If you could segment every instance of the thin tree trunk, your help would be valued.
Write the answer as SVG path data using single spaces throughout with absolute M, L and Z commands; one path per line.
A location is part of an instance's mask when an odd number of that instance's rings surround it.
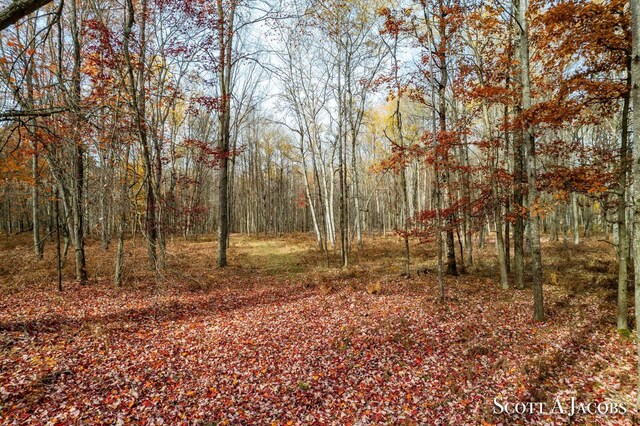
M 146 96 L 144 67 L 140 67 L 137 77 L 133 75 L 135 67 L 132 62 L 129 47 L 134 20 L 135 11 L 132 0 L 126 0 L 127 8 L 123 47 L 128 76 L 131 101 L 134 111 L 136 129 L 138 134 L 138 139 L 142 149 L 142 156 L 144 171 L 144 182 L 146 190 L 146 214 L 145 225 L 148 244 L 148 256 L 152 268 L 157 271 L 157 237 L 156 214 L 156 198 L 154 189 L 151 156 L 148 140 L 148 135 L 146 121 Z M 141 60 L 144 61 L 145 53 L 145 37 L 147 1 L 143 0 L 142 4 L 140 32 Z
M 39 202 L 39 192 L 38 188 L 39 184 L 38 161 L 38 153 L 37 142 L 34 141 L 34 152 L 32 158 L 32 175 L 33 179 L 32 194 L 32 212 L 33 234 L 34 248 L 36 256 L 39 260 L 43 260 L 43 245 L 44 241 L 40 239 L 40 225 Z
M 534 321 L 544 321 L 544 313 L 542 279 L 542 266 L 540 242 L 540 218 L 537 210 L 539 201 L 538 196 L 536 175 L 537 165 L 535 139 L 531 127 L 526 124 L 525 133 L 525 139 L 527 143 L 528 203 L 530 214 L 529 227 L 531 246 L 534 304 Z M 523 112 L 531 109 L 531 92 L 529 66 L 529 41 L 527 15 L 528 0 L 520 0 L 519 8 L 520 38 L 520 69 L 522 88 L 522 102 Z
M 323 238 L 321 233 L 314 203 L 311 193 L 310 185 L 306 162 L 304 146 L 304 139 L 302 136 L 300 139 L 300 149 L 302 161 L 302 170 L 304 181 L 305 189 L 305 193 L 309 206 L 314 232 L 316 236 L 316 240 L 318 244 L 320 249 L 323 250 L 324 246 Z
M 640 1 L 636 0 L 630 0 L 631 14 L 632 44 L 631 79 L 633 110 L 632 121 L 633 125 L 633 139 L 635 147 L 640 147 L 640 54 L 639 48 L 640 44 Z M 640 205 L 640 149 L 633 149 L 633 170 L 634 180 L 633 185 L 634 203 L 634 215 L 633 250 L 636 254 L 640 252 L 640 208 L 636 207 Z M 634 274 L 635 294 L 635 314 L 636 324 L 640 324 L 640 273 Z M 636 340 L 638 356 L 637 397 L 636 406 L 640 408 L 640 326 L 636 325 Z M 634 271 L 640 271 L 640 256 L 634 256 Z
M 470 184 L 469 173 L 463 173 L 463 196 L 465 200 L 464 207 L 464 234 L 466 256 L 465 257 L 467 267 L 473 266 L 473 249 L 472 226 L 472 213 Z M 464 141 L 464 145 L 462 148 L 462 153 L 463 163 L 466 168 L 470 165 L 469 158 L 469 151 L 467 135 L 465 131 L 463 135 Z
M 628 123 L 631 93 L 627 91 L 624 96 L 622 115 L 622 123 L 620 157 L 620 169 L 618 179 L 618 205 L 617 214 L 618 236 L 618 290 L 617 313 L 617 329 L 620 331 L 628 331 L 628 325 L 627 287 L 628 283 L 628 266 L 629 250 L 627 230 L 627 205 L 626 201 L 628 160 Z M 627 61 L 627 87 L 631 90 L 631 58 L 629 57 Z
M 233 46 L 234 22 L 236 6 L 237 2 L 232 2 L 230 9 L 226 12 L 222 0 L 217 0 L 216 4 L 222 27 L 218 29 L 219 59 L 219 66 L 218 75 L 220 90 L 219 132 L 218 143 L 220 162 L 218 173 L 218 245 L 217 264 L 219 268 L 227 265 L 227 252 L 229 237 L 229 155 L 231 107 L 231 86 L 233 66 L 232 58 Z
M 61 292 L 63 291 L 62 282 L 62 259 L 61 255 L 60 232 L 59 209 L 58 192 L 57 188 L 54 184 L 55 211 L 56 242 L 56 249 L 57 259 L 56 265 L 57 269 L 58 291 Z
M 360 211 L 359 184 L 359 175 L 357 165 L 357 155 L 356 150 L 357 132 L 356 128 L 352 124 L 351 135 L 352 154 L 351 159 L 353 178 L 353 191 L 354 203 L 355 225 L 356 238 L 358 250 L 361 250 L 363 246 L 362 231 L 362 216 Z
M 83 284 L 87 281 L 87 276 L 85 254 L 83 200 L 84 202 L 84 144 L 80 130 L 82 120 L 80 109 L 81 82 L 80 81 L 81 59 L 80 32 L 78 25 L 79 19 L 77 15 L 77 2 L 74 0 L 71 3 L 71 29 L 73 44 L 73 65 L 71 98 L 73 114 L 73 118 L 75 122 L 75 128 L 73 129 L 74 171 L 74 195 L 72 205 L 74 243 L 75 247 L 76 279 Z
M 116 252 L 114 279 L 114 283 L 117 287 L 122 285 L 124 263 L 124 248 L 126 229 L 126 207 L 128 199 L 127 195 L 128 185 L 128 169 L 130 150 L 130 145 L 127 143 L 124 160 L 124 175 L 120 189 L 120 211 L 118 229 L 118 242 Z
M 500 284 L 503 289 L 509 289 L 507 266 L 506 259 L 508 255 L 505 251 L 503 231 L 501 220 L 502 216 L 501 199 L 499 195 L 497 183 L 495 179 L 495 172 L 492 172 L 492 193 L 494 200 L 494 218 L 496 233 L 496 247 L 500 276 Z M 495 152 L 495 158 L 493 162 L 494 166 L 498 163 L 498 150 L 496 147 Z
M 574 193 L 571 193 L 572 212 L 572 216 L 573 220 L 572 221 L 573 243 L 575 246 L 579 245 L 580 240 L 579 229 L 579 217 L 578 198 L 578 194 Z
M 524 203 L 523 192 L 524 170 L 524 130 L 519 130 L 515 132 L 513 140 L 513 175 L 514 180 L 513 203 L 513 209 L 515 218 L 513 230 L 513 239 L 514 253 L 513 258 L 514 286 L 518 289 L 524 289 L 524 224 L 523 209 Z M 513 9 L 518 13 L 520 9 L 520 0 L 513 0 Z M 515 105 L 515 116 L 520 116 L 522 111 L 521 105 Z M 516 50 L 520 51 L 521 38 L 515 38 Z M 518 20 L 513 21 L 517 27 Z
M 100 185 L 102 189 L 100 192 L 100 214 L 101 240 L 103 251 L 107 251 L 109 247 L 110 241 L 109 219 L 108 217 L 107 198 L 110 193 L 107 183 L 107 164 L 106 155 L 101 154 L 100 158 L 101 160 Z
M 27 124 L 30 139 L 32 140 L 33 151 L 32 160 L 32 176 L 33 180 L 32 193 L 32 222 L 33 226 L 32 230 L 34 245 L 34 249 L 37 259 L 42 260 L 43 256 L 43 245 L 44 241 L 41 241 L 40 234 L 39 190 L 39 184 L 40 182 L 38 170 L 38 160 L 39 156 L 38 149 L 38 144 L 36 137 L 35 119 L 31 118 Z M 28 108 L 34 108 L 33 68 L 33 61 L 29 61 L 26 77 L 28 104 Z
M 440 38 L 437 48 L 438 67 L 440 72 L 438 87 L 438 105 L 439 131 L 444 135 L 447 131 L 447 126 L 446 115 L 447 111 L 446 104 L 446 91 L 448 80 L 447 55 L 448 43 L 444 2 L 439 0 L 440 18 L 438 21 L 438 30 Z M 447 274 L 457 276 L 458 274 L 456 264 L 454 234 L 455 213 L 449 213 L 446 218 L 447 225 L 446 234 L 447 262 Z M 449 147 L 445 146 L 443 149 L 443 161 L 444 165 L 443 178 L 445 184 L 444 193 L 444 197 L 449 207 L 451 204 L 451 192 L 449 187 L 451 184 L 451 176 L 448 162 L 449 158 Z
M 441 200 L 440 175 L 439 168 L 439 162 L 436 109 L 432 107 L 432 137 L 434 161 L 434 178 L 435 200 L 434 200 L 436 216 L 436 231 L 437 253 L 437 276 L 439 292 L 439 300 L 441 303 L 445 301 L 445 291 L 443 279 L 443 248 L 442 233 Z M 431 102 L 435 107 L 436 101 L 436 87 L 434 63 L 433 58 L 429 62 L 431 94 Z M 423 4 L 423 9 L 425 13 L 425 23 L 430 26 L 429 19 Z M 434 40 L 429 40 L 430 43 L 434 43 Z M 431 34 L 427 32 L 428 37 Z

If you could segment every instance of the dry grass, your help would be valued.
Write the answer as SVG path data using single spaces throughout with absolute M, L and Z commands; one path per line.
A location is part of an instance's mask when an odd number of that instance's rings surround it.
M 435 249 L 431 246 L 418 244 L 412 245 L 412 263 L 413 279 L 403 279 L 403 248 L 400 240 L 394 236 L 386 237 L 377 236 L 365 238 L 363 250 L 352 248 L 349 268 L 339 268 L 339 252 L 332 251 L 327 255 L 318 248 L 310 234 L 297 234 L 281 236 L 252 236 L 235 234 L 231 239 L 228 273 L 250 276 L 269 276 L 287 279 L 308 287 L 331 284 L 332 290 L 347 287 L 374 293 L 380 292 L 386 281 L 405 282 L 413 289 L 419 288 L 421 275 L 432 275 L 436 269 Z M 127 241 L 125 259 L 125 287 L 139 287 L 154 283 L 184 282 L 194 291 L 205 290 L 216 284 L 219 271 L 215 266 L 216 240 L 209 236 L 187 241 L 179 237 L 168 239 L 166 268 L 157 274 L 150 266 L 146 253 L 146 246 L 141 238 Z M 610 298 L 616 287 L 617 264 L 612 246 L 600 241 L 582 241 L 580 246 L 564 249 L 562 243 L 545 241 L 543 245 L 543 259 L 545 266 L 545 285 L 556 288 L 562 288 L 568 295 L 596 291 Z M 39 261 L 33 254 L 30 235 L 0 236 L 0 286 L 4 291 L 17 292 L 29 288 L 54 288 L 57 277 L 55 247 L 49 242 L 45 247 L 45 258 Z M 88 241 L 86 254 L 91 282 L 111 282 L 114 267 L 115 243 L 105 253 L 97 241 Z M 493 242 L 487 239 L 484 249 L 474 251 L 474 264 L 466 273 L 470 276 L 495 279 L 498 273 Z M 63 281 L 68 284 L 74 280 L 73 247 L 70 247 L 67 261 L 63 271 Z M 372 282 L 379 286 L 372 290 Z

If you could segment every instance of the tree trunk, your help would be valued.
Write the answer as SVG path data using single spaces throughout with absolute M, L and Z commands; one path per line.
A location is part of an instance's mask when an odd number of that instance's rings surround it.
M 32 118 L 28 121 L 27 126 L 29 137 L 32 141 L 33 150 L 32 161 L 32 176 L 33 180 L 32 193 L 32 222 L 33 226 L 32 231 L 35 254 L 38 260 L 43 260 L 43 247 L 44 241 L 41 241 L 40 234 L 39 190 L 39 183 L 38 160 L 39 156 L 38 149 L 38 142 L 36 138 L 35 118 Z M 33 67 L 33 62 L 30 60 L 26 74 L 27 92 L 27 97 L 28 107 L 34 109 Z
M 527 155 L 528 190 L 528 204 L 530 211 L 530 219 L 529 226 L 531 246 L 534 304 L 534 321 L 544 321 L 544 313 L 542 279 L 542 265 L 540 243 L 540 219 L 538 211 L 538 195 L 536 177 L 537 165 L 535 139 L 531 127 L 527 124 L 525 130 L 525 138 L 528 150 Z M 519 8 L 520 34 L 520 69 L 522 88 L 522 103 L 523 113 L 531 109 L 531 91 L 529 69 L 529 41 L 527 16 L 528 0 L 520 0 Z
M 498 186 L 495 177 L 495 167 L 498 162 L 498 150 L 496 147 L 495 152 L 494 167 L 493 167 L 491 183 L 492 193 L 494 200 L 494 218 L 496 233 L 496 247 L 500 276 L 500 284 L 503 289 L 508 289 L 509 287 L 507 267 L 506 259 L 508 255 L 505 250 L 502 223 L 501 224 L 502 215 L 501 198 L 498 190 Z
M 304 182 L 305 189 L 305 193 L 309 207 L 312 220 L 312 223 L 317 242 L 320 250 L 324 249 L 323 237 L 319 226 L 319 222 L 317 217 L 315 205 L 312 196 L 306 162 L 304 146 L 304 139 L 302 136 L 300 139 L 300 149 L 302 161 L 302 170 Z
M 72 15 L 71 22 L 73 45 L 73 57 L 74 61 L 72 77 L 72 94 L 71 98 L 73 115 L 75 126 L 72 139 L 74 154 L 74 177 L 72 209 L 73 221 L 73 237 L 75 249 L 76 278 L 79 282 L 84 284 L 87 280 L 86 262 L 85 257 L 84 224 L 84 213 L 83 209 L 84 193 L 84 145 L 80 129 L 82 122 L 80 107 L 81 85 L 80 77 L 81 63 L 80 31 L 78 27 L 79 19 L 77 15 L 77 5 L 76 0 L 71 1 L 71 11 Z
M 55 212 L 56 244 L 56 252 L 57 256 L 56 261 L 58 287 L 58 291 L 63 292 L 62 281 L 62 260 L 61 253 L 60 232 L 59 209 L 58 192 L 57 187 L 54 185 Z
M 218 29 L 219 61 L 218 80 L 220 92 L 220 108 L 218 116 L 219 133 L 218 138 L 218 145 L 220 160 L 218 175 L 218 245 L 217 264 L 219 268 L 227 265 L 227 252 L 229 237 L 229 185 L 228 181 L 229 173 L 229 158 L 231 103 L 231 86 L 233 66 L 232 56 L 235 12 L 237 3 L 233 1 L 229 10 L 226 12 L 222 0 L 216 0 L 218 14 L 221 18 L 222 28 Z
M 40 236 L 40 225 L 39 202 L 39 192 L 38 188 L 39 184 L 38 161 L 38 153 L 37 142 L 33 141 L 34 151 L 32 158 L 32 175 L 33 179 L 32 194 L 32 212 L 33 234 L 34 248 L 36 256 L 39 260 L 43 259 L 43 241 Z
M 446 12 L 442 0 L 439 3 L 439 10 L 440 18 L 438 22 L 438 30 L 440 37 L 439 44 L 437 48 L 438 66 L 440 73 L 440 78 L 438 84 L 438 105 L 439 127 L 440 133 L 444 135 L 447 131 L 446 112 L 447 114 L 446 101 L 446 91 L 448 80 L 447 55 L 448 44 L 446 24 Z M 449 213 L 446 218 L 447 227 L 446 232 L 447 264 L 447 274 L 457 276 L 458 274 L 456 264 L 454 234 L 454 230 L 455 214 Z M 442 150 L 444 167 L 443 174 L 443 180 L 446 186 L 444 187 L 445 199 L 448 205 L 451 206 L 451 192 L 449 187 L 451 184 L 451 176 L 448 163 L 449 158 L 449 147 L 445 146 Z
M 124 159 L 124 174 L 120 189 L 120 209 L 118 229 L 118 242 L 116 251 L 114 280 L 114 284 L 121 287 L 122 283 L 124 264 L 124 246 L 126 230 L 126 207 L 128 199 L 127 193 L 128 189 L 128 175 L 129 165 L 130 145 L 127 143 Z
M 620 331 L 628 331 L 627 307 L 628 264 L 629 250 L 627 228 L 627 212 L 626 193 L 627 189 L 628 151 L 628 121 L 630 102 L 630 92 L 628 91 L 624 95 L 621 125 L 620 169 L 618 179 L 618 203 L 617 214 L 618 236 L 618 290 L 617 313 L 617 329 Z M 627 65 L 627 86 L 630 90 L 631 80 L 631 69 L 630 58 L 628 58 Z
M 144 169 L 144 183 L 146 191 L 146 216 L 145 220 L 146 236 L 148 243 L 148 257 L 152 268 L 157 271 L 157 246 L 156 209 L 156 200 L 154 188 L 151 158 L 146 121 L 146 96 L 144 67 L 140 67 L 137 76 L 133 75 L 135 67 L 132 62 L 129 47 L 134 20 L 135 9 L 132 0 L 126 0 L 127 9 L 125 25 L 123 49 L 126 63 L 131 101 L 134 112 L 134 119 L 139 143 L 142 149 L 141 155 Z M 147 1 L 143 0 L 142 5 L 140 31 L 141 60 L 143 61 L 145 56 L 145 36 Z
M 110 234 L 107 202 L 107 198 L 110 193 L 107 181 L 107 171 L 108 171 L 106 155 L 101 154 L 100 159 L 101 159 L 100 182 L 101 189 L 100 196 L 100 216 L 101 238 L 101 242 L 103 251 L 107 251 L 110 243 Z
M 524 225 L 523 208 L 524 204 L 523 192 L 524 170 L 524 132 L 520 130 L 515 132 L 513 140 L 514 181 L 513 202 L 513 208 L 515 219 L 513 230 L 513 237 L 514 255 L 513 259 L 514 285 L 516 289 L 524 289 Z M 520 0 L 514 0 L 513 5 L 513 9 L 518 12 L 520 9 Z M 521 105 L 516 105 L 515 113 L 518 117 L 522 111 Z M 520 52 L 520 38 L 516 38 L 516 47 Z
M 640 45 L 640 2 L 637 0 L 630 0 L 631 12 L 632 42 L 631 79 L 633 109 L 633 116 L 632 116 L 634 144 L 635 147 L 640 147 L 640 55 L 639 47 Z M 633 149 L 633 167 L 634 181 L 633 185 L 634 201 L 634 222 L 635 228 L 633 234 L 633 250 L 636 254 L 640 252 L 640 209 L 636 206 L 640 206 L 640 149 Z M 638 354 L 638 378 L 637 407 L 640 406 L 640 325 L 640 282 L 640 273 L 634 274 L 635 294 L 636 341 Z M 640 256 L 634 256 L 634 271 L 640 271 Z
M 472 212 L 470 184 L 469 173 L 463 173 L 463 198 L 465 199 L 464 206 L 464 245 L 466 253 L 465 258 L 467 267 L 473 266 L 473 250 L 472 227 Z M 470 165 L 469 156 L 469 151 L 467 134 L 465 131 L 463 135 L 464 141 L 462 148 L 462 154 L 463 164 L 466 168 Z
M 579 228 L 579 216 L 578 195 L 576 192 L 571 193 L 572 213 L 572 218 L 573 218 L 572 222 L 573 242 L 574 246 L 578 246 L 580 241 Z

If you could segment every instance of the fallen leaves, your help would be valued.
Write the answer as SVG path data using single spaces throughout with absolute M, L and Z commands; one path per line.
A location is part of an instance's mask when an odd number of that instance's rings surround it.
M 586 399 L 632 398 L 633 382 L 623 375 L 633 373 L 635 359 L 632 342 L 621 341 L 605 320 L 613 315 L 612 309 L 587 295 L 574 298 L 546 324 L 536 325 L 530 321 L 530 302 L 525 292 L 510 298 L 489 281 L 472 278 L 448 282 L 451 299 L 445 306 L 434 302 L 435 284 L 429 277 L 422 288 L 403 280 L 385 282 L 385 291 L 375 296 L 347 286 L 322 296 L 317 290 L 285 280 L 238 275 L 219 279 L 257 281 L 239 288 L 232 285 L 194 294 L 179 283 L 154 296 L 149 290 L 114 291 L 105 285 L 70 288 L 63 299 L 42 290 L 5 295 L 0 300 L 1 343 L 0 370 L 1 421 L 7 423 L 188 424 L 210 422 L 224 424 L 379 423 L 432 424 L 436 423 L 465 424 L 524 421 L 515 417 L 494 418 L 491 410 L 493 397 L 500 396 L 513 402 L 576 396 Z M 567 417 L 528 416 L 528 422 L 564 423 Z M 589 421 L 606 424 L 612 417 L 592 417 Z M 549 304 L 563 298 L 550 289 Z

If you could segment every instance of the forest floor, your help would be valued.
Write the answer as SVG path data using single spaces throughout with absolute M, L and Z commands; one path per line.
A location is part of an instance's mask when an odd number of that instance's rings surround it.
M 88 247 L 89 285 L 81 286 L 72 281 L 73 258 L 65 268 L 64 292 L 57 292 L 54 247 L 47 245 L 45 261 L 36 262 L 26 235 L 21 239 L 0 237 L 0 424 L 317 424 L 632 424 L 639 421 L 634 409 L 636 366 L 635 343 L 615 332 L 615 258 L 611 244 L 589 240 L 567 250 L 558 242 L 544 242 L 546 323 L 532 322 L 532 292 L 499 289 L 492 244 L 475 254 L 475 266 L 464 275 L 445 278 L 447 302 L 438 303 L 433 246 L 414 246 L 413 270 L 426 269 L 426 273 L 402 278 L 402 247 L 396 237 L 366 239 L 362 254 L 353 253 L 353 266 L 344 270 L 328 266 L 309 236 L 255 237 L 232 235 L 228 269 L 213 268 L 216 243 L 211 239 L 170 241 L 166 270 L 157 278 L 147 269 L 142 241 L 128 242 L 126 286 L 115 289 L 111 283 L 114 247 L 104 254 L 97 242 Z M 626 415 L 571 415 L 571 399 L 579 403 L 602 402 L 627 406 Z M 494 397 L 501 403 L 547 402 L 544 414 L 495 415 Z M 366 287 L 374 282 L 381 285 L 380 294 L 369 294 Z M 558 400 L 565 410 L 549 413 Z

